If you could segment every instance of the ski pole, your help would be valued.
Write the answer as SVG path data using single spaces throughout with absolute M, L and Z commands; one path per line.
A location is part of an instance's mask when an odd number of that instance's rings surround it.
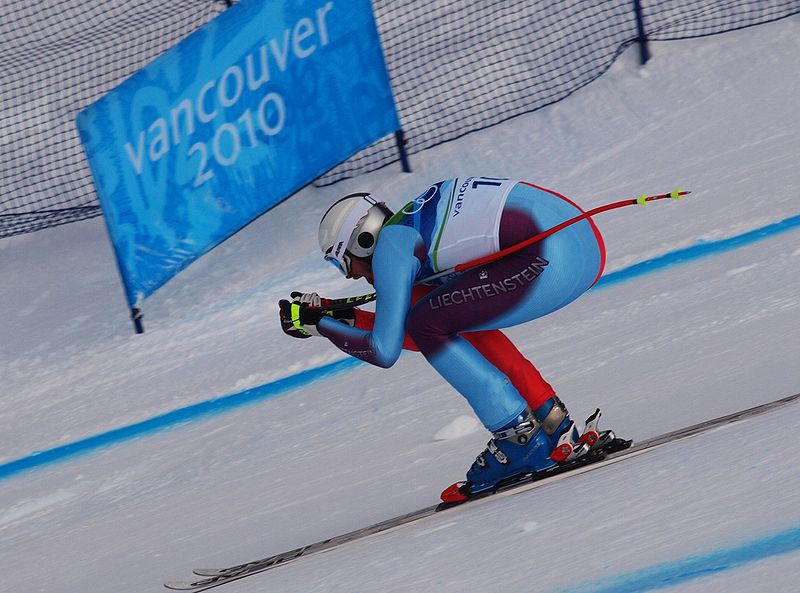
M 637 198 L 624 200 L 599 206 L 565 221 L 551 228 L 541 232 L 521 242 L 489 255 L 462 263 L 418 281 L 417 284 L 424 283 L 446 275 L 462 272 L 475 267 L 493 262 L 543 240 L 563 229 L 576 223 L 607 211 L 633 205 L 646 205 L 650 202 L 663 199 L 674 199 L 679 200 L 692 192 L 677 188 L 671 192 L 657 195 L 643 195 Z M 373 301 L 378 297 L 375 292 L 362 295 L 329 300 L 322 308 L 329 311 L 344 309 Z

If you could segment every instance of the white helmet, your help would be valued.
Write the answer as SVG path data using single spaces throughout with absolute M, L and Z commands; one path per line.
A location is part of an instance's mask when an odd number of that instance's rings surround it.
M 378 235 L 383 225 L 393 214 L 385 203 L 376 201 L 369 193 L 353 193 L 339 200 L 330 207 L 320 222 L 318 239 L 325 258 L 338 268 L 345 275 L 350 274 L 351 256 L 363 258 L 371 256 L 374 251 Z

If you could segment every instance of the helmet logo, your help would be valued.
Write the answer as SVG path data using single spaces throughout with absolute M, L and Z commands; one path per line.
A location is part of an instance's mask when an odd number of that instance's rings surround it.
M 344 241 L 339 241 L 334 251 L 334 256 L 338 259 L 342 252 L 342 250 L 344 246 Z

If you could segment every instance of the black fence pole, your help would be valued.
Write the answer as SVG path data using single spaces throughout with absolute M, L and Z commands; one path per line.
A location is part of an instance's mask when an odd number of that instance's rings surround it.
M 406 144 L 403 130 L 402 129 L 395 131 L 395 137 L 403 172 L 411 172 L 411 169 L 405 145 Z
M 637 41 L 639 45 L 640 55 L 640 61 L 641 65 L 645 65 L 650 58 L 650 54 L 647 42 L 648 42 L 644 24 L 644 18 L 640 0 L 634 0 L 634 7 L 638 34 Z

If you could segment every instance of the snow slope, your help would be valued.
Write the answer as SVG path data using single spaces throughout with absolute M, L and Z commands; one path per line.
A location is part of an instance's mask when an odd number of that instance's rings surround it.
M 536 363 L 579 420 L 600 406 L 607 424 L 633 439 L 645 438 L 800 391 L 800 231 L 794 228 L 701 258 L 688 258 L 644 275 L 626 275 L 633 265 L 698 245 L 710 245 L 800 215 L 800 122 L 794 98 L 800 95 L 800 19 L 795 18 L 706 39 L 655 44 L 653 60 L 641 70 L 630 51 L 604 77 L 560 104 L 415 156 L 413 175 L 385 170 L 327 188 L 307 188 L 208 255 L 145 304 L 145 335 L 133 335 L 102 221 L 94 220 L 0 241 L 0 384 L 0 465 L 216 398 L 300 374 L 343 358 L 324 340 L 291 341 L 279 331 L 275 302 L 293 289 L 313 289 L 331 297 L 369 292 L 369 285 L 347 282 L 321 261 L 316 246 L 316 222 L 332 200 L 347 191 L 368 188 L 396 207 L 433 181 L 463 173 L 526 178 L 570 196 L 587 209 L 609 201 L 681 187 L 694 191 L 688 200 L 612 212 L 597 219 L 608 249 L 607 282 L 554 315 L 508 331 Z M 488 437 L 472 420 L 469 408 L 417 355 L 407 354 L 389 371 L 358 364 L 248 405 L 147 432 L 25 472 L 0 476 L 0 591 L 66 593 L 158 591 L 163 580 L 189 577 L 191 567 L 237 563 L 319 540 L 434 503 L 442 487 L 461 477 Z M 661 449 L 632 460 L 520 495 L 450 513 L 226 586 L 229 592 L 518 591 L 793 591 L 800 561 L 800 469 L 784 437 L 800 420 L 797 405 Z

